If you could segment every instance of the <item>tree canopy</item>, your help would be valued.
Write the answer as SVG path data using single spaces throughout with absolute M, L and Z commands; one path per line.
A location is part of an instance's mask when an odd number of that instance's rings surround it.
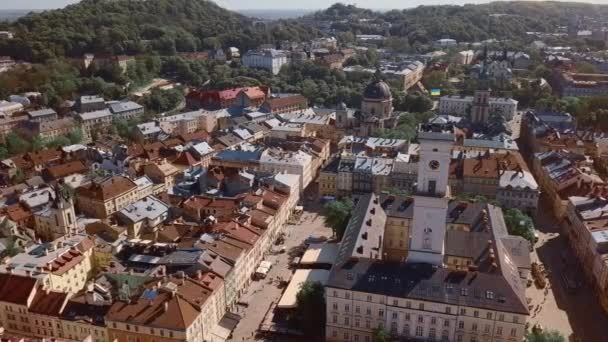
M 541 332 L 536 331 L 528 333 L 525 340 L 527 342 L 566 342 L 565 337 L 559 332 L 555 330 L 549 330 Z
M 510 234 L 520 236 L 530 241 L 534 241 L 534 224 L 531 218 L 523 213 L 518 209 L 511 208 L 504 211 L 504 215 L 505 223 Z
M 344 199 L 328 202 L 324 207 L 324 224 L 331 228 L 336 237 L 341 240 L 344 233 L 348 224 L 353 208 L 353 201 L 349 198 L 344 198 Z

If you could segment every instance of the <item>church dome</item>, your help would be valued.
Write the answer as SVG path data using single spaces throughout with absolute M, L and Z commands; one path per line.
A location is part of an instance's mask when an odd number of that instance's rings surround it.
M 365 99 L 376 100 L 388 100 L 392 98 L 390 88 L 384 81 L 376 79 L 367 85 L 365 89 L 363 94 Z

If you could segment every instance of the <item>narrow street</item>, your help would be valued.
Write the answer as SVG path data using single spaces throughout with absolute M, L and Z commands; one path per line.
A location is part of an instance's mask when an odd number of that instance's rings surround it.
M 304 240 L 312 234 L 322 236 L 330 237 L 332 233 L 331 229 L 325 227 L 322 217 L 316 212 L 305 210 L 299 224 L 295 225 L 287 225 L 285 231 L 285 242 L 282 246 L 286 247 L 286 252 L 275 255 L 270 255 L 265 259 L 274 263 L 266 278 L 252 282 L 247 291 L 239 301 L 248 303 L 247 307 L 240 306 L 241 310 L 238 314 L 243 317 L 233 332 L 231 341 L 254 341 L 257 330 L 270 306 L 274 302 L 278 302 L 281 297 L 284 288 L 277 287 L 276 283 L 273 283 L 273 279 L 281 279 L 289 281 L 292 276 L 292 269 L 289 268 L 290 253 L 293 249 L 298 247 L 303 244 Z M 285 337 L 281 337 L 281 341 L 289 340 Z
M 542 197 L 535 223 L 539 234 L 539 239 L 532 254 L 532 262 L 536 261 L 543 264 L 548 273 L 548 282 L 547 289 L 538 290 L 534 285 L 528 288 L 527 296 L 532 299 L 533 310 L 531 310 L 530 325 L 539 324 L 546 329 L 554 329 L 559 331 L 571 341 L 592 342 L 608 340 L 608 317 L 603 311 L 597 299 L 585 281 L 583 276 L 576 271 L 580 268 L 564 236 L 561 235 L 561 229 L 547 204 L 546 199 Z M 561 273 L 566 268 L 566 264 L 574 265 L 567 268 L 567 273 L 583 283 L 579 290 L 574 293 L 568 292 L 561 277 Z M 565 256 L 567 263 L 563 262 Z

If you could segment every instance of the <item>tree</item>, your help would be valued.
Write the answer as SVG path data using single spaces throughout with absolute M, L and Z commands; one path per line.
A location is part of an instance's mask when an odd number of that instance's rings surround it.
M 555 330 L 548 330 L 543 332 L 535 331 L 531 332 L 526 335 L 526 342 L 566 342 L 565 337 L 559 332 Z
M 373 330 L 372 341 L 373 342 L 391 342 L 392 338 L 390 332 L 383 327 L 379 326 Z
M 83 138 L 83 134 L 81 129 L 80 128 L 76 128 L 74 129 L 68 133 L 67 137 L 70 141 L 73 144 L 77 144 L 81 142 Z
M 514 235 L 520 236 L 524 238 L 529 241 L 534 242 L 534 225 L 532 219 L 526 215 L 518 209 L 511 208 L 504 211 L 504 215 L 505 223 L 507 227 L 509 234 Z
M 337 238 L 341 240 L 344 233 L 348 224 L 353 208 L 353 201 L 349 198 L 344 198 L 344 199 L 328 202 L 324 207 L 324 224 L 331 228 L 334 234 Z
M 21 248 L 17 245 L 15 237 L 11 236 L 6 241 L 6 246 L 5 252 L 8 256 L 12 257 L 20 253 L 21 252 Z M 6 220 L 2 223 L 6 222 Z
M 50 148 L 56 148 L 70 145 L 71 143 L 70 139 L 64 136 L 59 136 L 47 143 L 47 147 Z
M 325 307 L 324 286 L 319 282 L 306 281 L 301 286 L 299 291 L 296 296 L 297 307 L 296 312 L 296 319 L 301 330 L 307 335 L 311 337 L 320 337 L 324 336 L 325 316 L 326 309 Z
M 9 155 L 7 148 L 3 146 L 0 146 L 0 160 L 8 159 Z
M 23 139 L 16 134 L 12 132 L 6 136 L 6 144 L 8 151 L 10 155 L 14 155 L 26 153 L 29 149 L 29 144 Z
M 45 147 L 46 143 L 44 139 L 39 135 L 37 135 L 32 139 L 31 146 L 32 151 L 36 152 L 41 150 Z

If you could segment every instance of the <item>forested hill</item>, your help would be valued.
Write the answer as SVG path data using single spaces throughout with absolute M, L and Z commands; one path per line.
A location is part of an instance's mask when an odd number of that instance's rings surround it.
M 556 32 L 559 26 L 566 26 L 571 18 L 578 16 L 601 19 L 608 15 L 608 5 L 598 5 L 578 3 L 522 1 L 512 2 L 503 1 L 486 4 L 457 6 L 450 5 L 438 6 L 421 6 L 410 9 L 379 12 L 358 8 L 351 5 L 335 4 L 325 10 L 305 16 L 301 20 L 308 23 L 316 21 L 332 21 L 332 27 L 338 31 L 349 31 L 356 34 L 381 34 L 408 38 L 410 44 L 425 44 L 433 40 L 449 37 L 461 41 L 472 42 L 491 38 L 504 39 L 524 39 L 528 31 Z
M 188 52 L 219 47 L 235 46 L 245 50 L 256 47 L 263 43 L 270 43 L 286 39 L 295 40 L 308 39 L 319 34 L 313 27 L 306 27 L 290 21 L 281 21 L 270 24 L 255 24 L 253 20 L 242 15 L 223 9 L 211 1 L 201 0 L 149 0 L 145 1 L 123 0 L 84 0 L 79 3 L 62 9 L 27 15 L 13 23 L 0 25 L 0 29 L 10 29 L 16 33 L 16 39 L 0 41 L 0 55 L 9 55 L 19 59 L 36 62 L 46 61 L 50 58 L 68 56 L 81 56 L 85 53 L 139 54 L 145 52 L 156 52 L 169 55 L 179 52 Z

